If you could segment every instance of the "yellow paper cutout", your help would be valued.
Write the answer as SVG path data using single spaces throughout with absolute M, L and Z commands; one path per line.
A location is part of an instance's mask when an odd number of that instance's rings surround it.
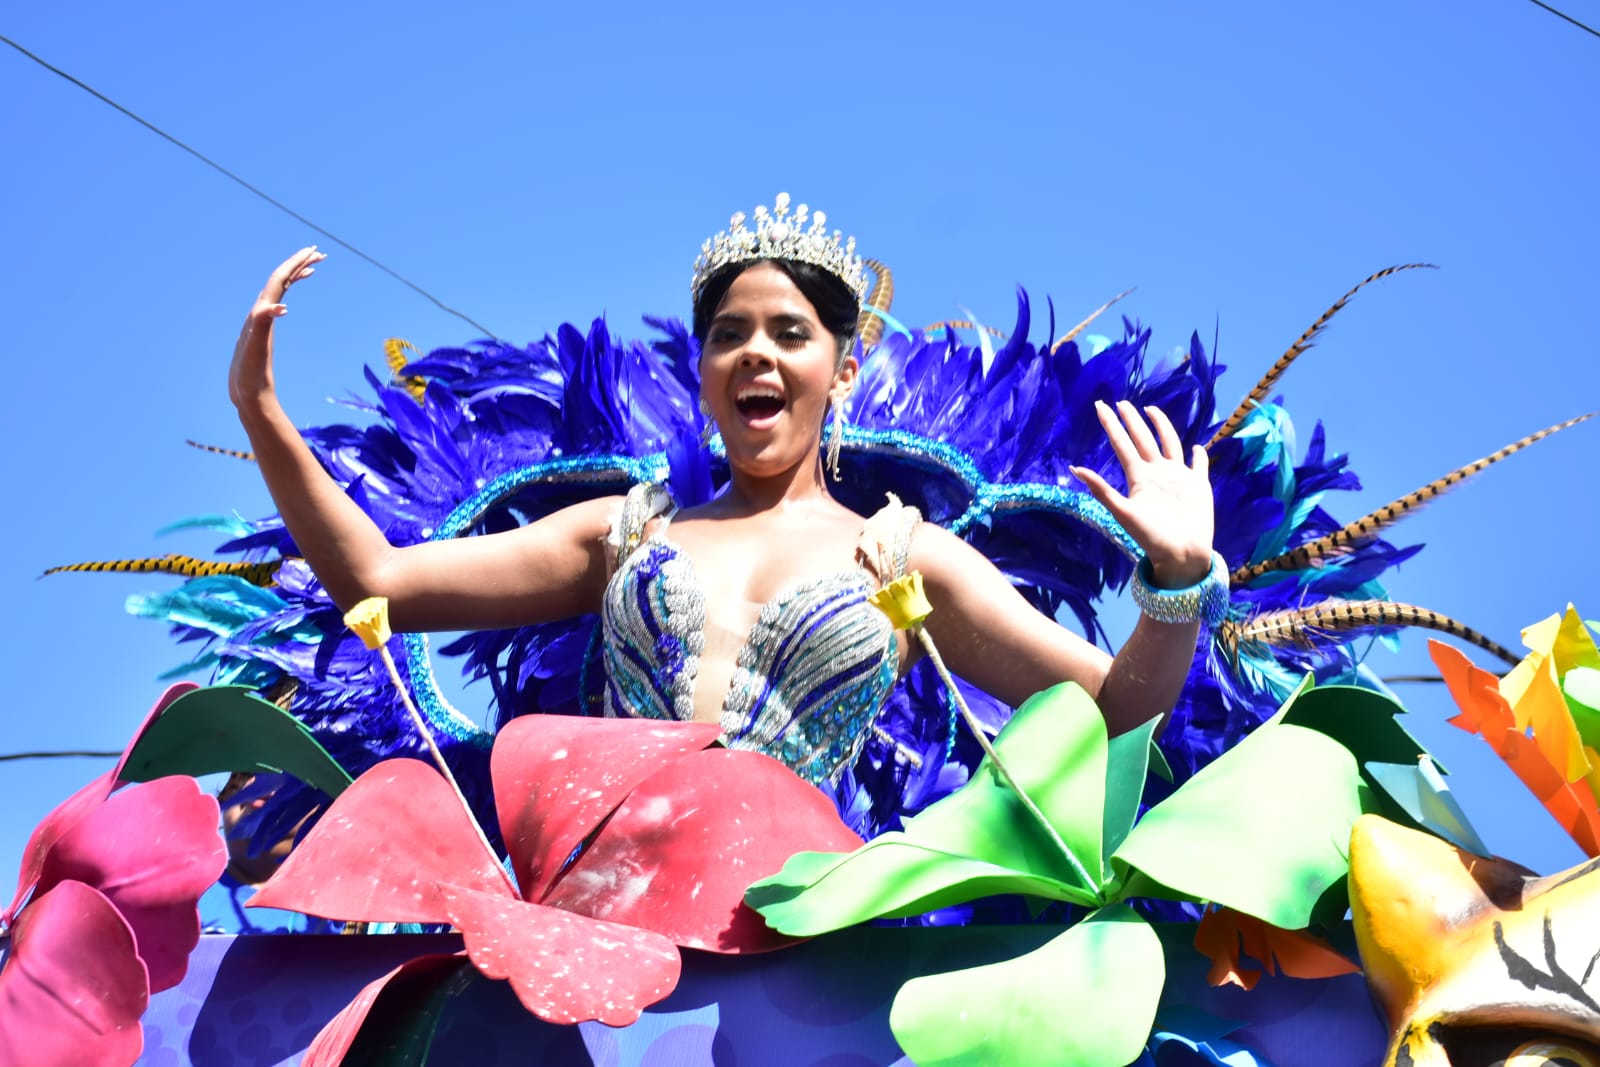
M 1600 669 L 1600 649 L 1574 606 L 1569 603 L 1553 646 L 1552 653 L 1557 673 L 1563 676 L 1571 670 L 1578 667 Z
M 1584 755 L 1582 739 L 1570 713 L 1551 656 L 1532 651 L 1500 684 L 1500 692 L 1512 706 L 1517 727 L 1525 731 L 1531 729 L 1535 742 L 1553 766 L 1561 771 L 1566 781 L 1575 782 L 1588 776 L 1591 767 Z

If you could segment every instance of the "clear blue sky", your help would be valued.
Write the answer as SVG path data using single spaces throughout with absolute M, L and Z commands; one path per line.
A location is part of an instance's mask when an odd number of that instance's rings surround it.
M 618 331 L 638 332 L 641 313 L 684 313 L 690 265 L 702 239 L 782 188 L 822 209 L 897 272 L 897 313 L 917 324 L 962 313 L 1009 327 L 1015 284 L 1051 297 L 1069 322 L 1131 285 L 1124 311 L 1155 327 L 1157 349 L 1219 336 L 1226 398 L 1237 397 L 1329 302 L 1373 269 L 1404 261 L 1439 263 L 1364 291 L 1283 385 L 1303 434 L 1320 417 L 1367 487 L 1329 505 L 1347 519 L 1543 425 L 1598 407 L 1600 41 L 1525 1 L 1261 3 L 659 5 L 311 4 L 12 5 L 0 30 L 407 275 L 506 338 L 522 342 L 604 312 Z M 3 750 L 119 747 L 180 657 L 158 625 L 124 616 L 123 598 L 173 580 L 130 576 L 36 576 L 56 562 L 212 549 L 214 538 L 153 533 L 178 517 L 233 509 L 252 517 L 270 509 L 249 465 L 189 450 L 183 439 L 242 446 L 225 391 L 225 365 L 240 319 L 271 266 L 316 235 L 122 116 L 7 48 L 0 48 L 0 351 L 6 367 L 4 641 L 9 667 Z M 1587 424 L 1518 456 L 1404 524 L 1397 540 L 1429 544 L 1390 581 L 1395 597 L 1450 613 L 1513 644 L 1519 628 L 1575 602 L 1600 618 L 1598 425 Z M 324 400 L 356 389 L 387 335 L 430 347 L 470 340 L 476 332 L 326 240 L 331 256 L 282 323 L 280 381 L 290 413 L 307 424 L 340 417 Z M 1441 752 L 1493 847 L 1542 870 L 1564 867 L 1578 855 L 1469 738 L 1442 726 L 1443 694 L 1406 688 L 1415 726 Z M 7 898 L 25 836 L 38 818 L 103 764 L 78 760 L 0 764 L 0 883 Z M 1376 661 L 1381 674 L 1428 671 L 1421 636 Z M 1600 0 L 1565 0 L 1573 16 L 1600 25 Z

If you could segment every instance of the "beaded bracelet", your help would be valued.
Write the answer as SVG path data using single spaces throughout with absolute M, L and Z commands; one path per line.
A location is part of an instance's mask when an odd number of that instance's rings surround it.
M 1208 574 L 1200 581 L 1186 588 L 1169 590 L 1156 587 L 1153 582 L 1153 571 L 1148 557 L 1142 558 L 1136 569 L 1132 590 L 1133 599 L 1143 613 L 1162 623 L 1185 623 L 1200 622 L 1206 629 L 1214 629 L 1226 616 L 1229 603 L 1228 569 L 1220 553 L 1213 552 L 1212 566 Z

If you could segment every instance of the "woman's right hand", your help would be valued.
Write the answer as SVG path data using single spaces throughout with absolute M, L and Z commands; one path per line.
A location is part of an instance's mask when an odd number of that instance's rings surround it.
M 282 301 L 290 286 L 314 273 L 315 265 L 325 259 L 325 255 L 312 246 L 296 252 L 273 271 L 248 314 L 236 344 L 229 376 L 229 397 L 238 408 L 273 394 L 272 357 L 273 321 L 287 312 L 288 308 Z

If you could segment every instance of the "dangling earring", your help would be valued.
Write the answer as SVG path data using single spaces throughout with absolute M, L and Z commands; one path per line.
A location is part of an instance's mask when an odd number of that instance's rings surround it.
M 709 449 L 711 440 L 716 431 L 714 420 L 709 408 L 704 399 L 700 397 L 698 404 L 703 423 L 700 435 L 700 444 L 703 449 Z
M 839 468 L 839 461 L 843 435 L 843 425 L 845 421 L 844 397 L 840 397 L 832 405 L 834 417 L 830 427 L 827 444 L 826 466 L 835 483 L 842 480 Z

